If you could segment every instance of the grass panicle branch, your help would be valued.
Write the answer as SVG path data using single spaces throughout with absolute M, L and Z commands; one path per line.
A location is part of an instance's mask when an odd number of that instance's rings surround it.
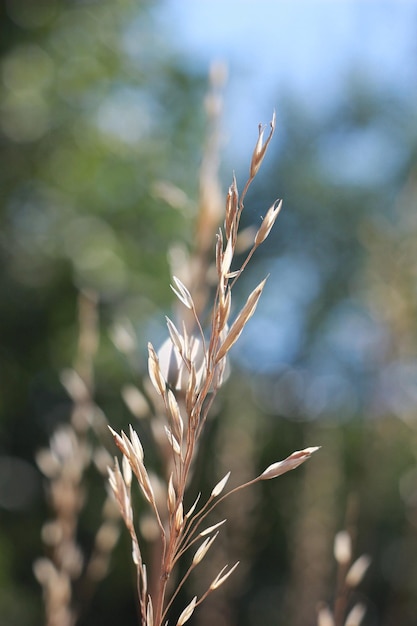
M 268 237 L 281 209 L 282 201 L 275 201 L 268 211 L 240 268 L 234 269 L 241 217 L 247 192 L 258 172 L 275 130 L 275 116 L 274 112 L 268 137 L 264 139 L 265 128 L 261 126 L 250 164 L 249 177 L 240 198 L 235 175 L 227 193 L 223 228 L 218 229 L 214 245 L 215 251 L 216 283 L 211 307 L 203 306 L 201 283 L 197 286 L 192 280 L 186 285 L 183 279 L 175 275 L 171 287 L 184 314 L 183 323 L 177 324 L 166 317 L 169 338 L 159 352 L 149 343 L 149 376 L 153 387 L 162 404 L 165 415 L 164 430 L 169 451 L 170 465 L 165 486 L 166 500 L 163 506 L 156 500 L 145 464 L 143 449 L 136 432 L 130 427 L 129 436 L 111 431 L 115 442 L 124 457 L 122 472 L 117 462 L 109 474 L 110 485 L 132 540 L 132 550 L 137 571 L 139 602 L 142 626 L 163 626 L 174 599 L 193 570 L 201 564 L 215 541 L 225 520 L 204 527 L 205 520 L 222 501 L 242 489 L 261 481 L 274 478 L 297 467 L 309 458 L 318 448 L 312 447 L 293 453 L 284 460 L 272 464 L 256 478 L 226 491 L 230 472 L 217 482 L 205 503 L 200 504 L 200 494 L 188 512 L 184 513 L 191 473 L 210 406 L 225 377 L 228 354 L 254 313 L 266 284 L 266 277 L 252 291 L 241 309 L 231 322 L 233 289 L 256 250 Z M 146 570 L 133 520 L 130 483 L 134 474 L 143 495 L 155 516 L 160 535 L 160 563 L 156 587 L 148 591 Z M 177 626 L 184 625 L 206 597 L 225 583 L 239 564 L 235 563 L 232 567 L 224 566 L 200 597 L 195 596 L 182 611 L 176 621 Z M 169 584 L 173 569 L 186 552 L 201 540 L 181 580 L 172 589 Z M 203 207 L 206 212 L 210 184 L 214 185 L 213 170 L 209 168 L 210 176 L 205 189 Z M 207 258 L 207 249 L 194 254 L 199 260 L 199 282 L 201 278 L 202 259 Z M 209 328 L 206 335 L 202 320 L 206 318 L 207 308 L 211 308 Z M 206 263 L 204 278 L 210 274 Z M 199 296 L 194 299 L 193 290 Z

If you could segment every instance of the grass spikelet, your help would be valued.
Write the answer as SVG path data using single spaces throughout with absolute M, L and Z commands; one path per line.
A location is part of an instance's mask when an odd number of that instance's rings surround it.
M 177 626 L 183 626 L 190 618 L 194 611 L 196 604 L 197 600 L 197 596 L 195 596 L 182 612 L 177 622 Z
M 171 289 L 180 301 L 189 309 L 194 309 L 194 305 L 193 300 L 190 293 L 180 279 L 174 276 L 173 279 L 175 283 L 176 287 L 171 284 Z
M 243 308 L 232 325 L 224 341 L 217 352 L 216 359 L 216 364 L 223 358 L 238 339 L 247 323 L 254 313 L 267 279 L 264 279 L 252 292 L 249 296 Z
M 207 553 L 211 546 L 213 544 L 219 533 L 218 532 L 212 537 L 208 537 L 200 546 L 196 552 L 193 558 L 193 565 L 196 565 L 201 562 Z
M 148 350 L 149 356 L 148 363 L 149 377 L 156 391 L 163 397 L 166 387 L 166 382 L 162 375 L 159 364 L 159 361 L 156 353 L 151 343 L 148 343 Z
M 227 569 L 227 565 L 222 568 L 222 569 L 213 581 L 210 586 L 210 590 L 214 590 L 220 587 L 229 577 L 232 574 L 239 564 L 239 561 L 235 563 L 235 564 L 229 571 L 224 574 L 222 573 Z
M 269 209 L 262 223 L 255 236 L 254 244 L 257 246 L 261 245 L 267 238 L 275 222 L 282 207 L 282 199 L 274 203 Z
M 220 495 L 225 487 L 226 484 L 230 476 L 231 472 L 229 471 L 225 476 L 213 489 L 211 493 L 211 498 L 214 498 Z
M 294 452 L 288 457 L 282 461 L 270 465 L 259 477 L 262 480 L 267 480 L 275 478 L 287 472 L 296 468 L 310 458 L 313 453 L 317 451 L 320 447 L 311 447 L 303 450 Z
M 199 533 L 200 538 L 209 534 L 223 525 L 227 520 L 225 519 L 207 528 Z

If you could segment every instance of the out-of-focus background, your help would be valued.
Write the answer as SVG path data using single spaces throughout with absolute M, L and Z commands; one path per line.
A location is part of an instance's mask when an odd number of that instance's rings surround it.
M 270 274 L 259 308 L 232 354 L 232 374 L 220 397 L 206 449 L 200 479 L 212 486 L 231 466 L 236 476 L 253 476 L 271 463 L 304 446 L 323 446 L 307 465 L 230 503 L 230 561 L 239 557 L 243 566 L 209 609 L 196 612 L 193 623 L 235 625 L 314 626 L 318 603 L 334 601 L 336 569 L 332 548 L 335 532 L 348 527 L 354 538 L 354 556 L 369 554 L 372 564 L 350 600 L 366 604 L 365 626 L 415 626 L 417 611 L 417 114 L 417 6 L 414 2 L 178 0 L 0 0 L 0 220 L 0 625 L 33 626 L 43 623 L 42 591 L 33 573 L 33 562 L 44 553 L 40 529 L 49 515 L 44 480 L 34 461 L 38 451 L 71 415 L 71 401 L 60 380 L 61 371 L 73 365 L 78 341 L 77 299 L 80 289 L 98 293 L 101 344 L 95 358 L 95 399 L 111 423 L 119 429 L 133 421 L 120 395 L 124 384 L 139 384 L 146 373 L 146 343 L 163 339 L 164 319 L 172 304 L 168 254 L 193 245 L 200 168 L 207 127 L 204 101 L 211 61 L 220 60 L 228 65 L 229 79 L 225 87 L 220 177 L 226 192 L 234 169 L 240 188 L 244 184 L 259 122 L 267 123 L 276 109 L 277 132 L 248 200 L 244 225 L 257 224 L 276 197 L 284 198 L 284 207 L 271 236 L 239 284 L 239 300 L 266 274 Z M 79 624 L 106 626 L 136 624 L 133 574 L 128 540 L 123 533 L 111 559 L 109 572 L 86 605 Z M 105 479 L 91 468 L 86 486 L 86 505 L 79 522 L 78 540 L 87 554 L 100 521 Z M 120 354 L 112 340 L 126 324 L 129 319 L 138 344 L 134 356 Z M 196 581 L 187 593 L 201 592 Z

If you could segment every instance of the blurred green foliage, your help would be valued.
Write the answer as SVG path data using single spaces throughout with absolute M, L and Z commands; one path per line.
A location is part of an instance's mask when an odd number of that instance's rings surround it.
M 176 57 L 167 58 L 161 35 L 151 36 L 152 3 L 41 3 L 45 11 L 29 2 L 6 3 L 5 32 L 15 32 L 2 56 L 1 180 L 2 190 L 1 286 L 4 296 L 1 311 L 2 347 L 2 401 L 8 434 L 13 426 L 42 430 L 44 417 L 56 400 L 45 406 L 48 395 L 54 395 L 50 367 L 59 368 L 70 362 L 75 340 L 74 318 L 76 289 L 89 288 L 99 291 L 104 310 L 111 310 L 110 316 L 128 314 L 137 321 L 149 317 L 158 305 L 167 301 L 168 269 L 166 251 L 175 238 L 190 239 L 191 229 L 183 213 L 170 207 L 157 196 L 158 182 L 167 181 L 195 195 L 198 164 L 197 138 L 202 128 L 201 97 L 202 79 L 188 71 Z M 41 394 L 39 412 L 34 420 L 33 407 L 37 394 Z M 23 388 L 31 390 L 30 410 Z
M 257 222 L 277 195 L 284 197 L 284 208 L 263 252 L 257 256 L 241 285 L 240 298 L 265 274 L 271 274 L 262 302 L 235 352 L 237 370 L 222 393 L 217 421 L 211 423 L 198 477 L 208 488 L 233 465 L 234 476 L 257 471 L 295 449 L 317 444 L 324 448 L 306 467 L 264 488 L 262 494 L 248 494 L 231 509 L 230 551 L 244 562 L 235 586 L 208 607 L 206 623 L 314 625 L 317 601 L 331 601 L 335 571 L 332 554 L 333 534 L 348 523 L 356 538 L 355 554 L 369 553 L 374 561 L 358 595 L 369 606 L 365 625 L 414 626 L 417 612 L 417 469 L 416 450 L 417 362 L 416 133 L 415 114 L 405 95 L 386 93 L 353 74 L 338 104 L 318 120 L 299 104 L 280 95 L 278 139 L 247 203 L 247 225 Z M 97 398 L 113 425 L 124 426 L 130 419 L 120 400 L 120 386 L 145 374 L 141 350 L 170 307 L 168 249 L 176 242 L 192 246 L 204 126 L 203 97 L 206 79 L 174 51 L 168 32 L 159 32 L 154 23 L 154 1 L 84 2 L 9 0 L 1 5 L 0 157 L 1 161 L 0 306 L 0 611 L 2 625 L 17 626 L 42 623 L 41 592 L 32 575 L 32 562 L 42 551 L 39 527 L 48 514 L 33 456 L 58 424 L 69 419 L 70 403 L 59 382 L 59 371 L 72 363 L 77 339 L 76 302 L 78 289 L 91 288 L 99 293 L 103 341 L 96 361 Z M 84 618 L 84 624 L 135 624 L 135 616 L 128 542 L 124 536 L 114 558 L 112 568 Z M 134 324 L 140 348 L 133 370 L 117 352 L 108 337 L 115 320 L 128 316 Z M 103 483 L 91 476 L 90 497 L 79 538 L 88 550 L 99 518 Z
M 131 373 L 108 339 L 109 328 L 117 319 L 127 315 L 136 323 L 140 337 L 142 326 L 169 298 L 168 249 L 174 240 L 191 241 L 192 226 L 180 203 L 175 210 L 162 199 L 160 190 L 176 185 L 195 198 L 200 150 L 197 144 L 205 123 L 200 101 L 207 81 L 187 68 L 186 62 L 167 48 L 166 35 L 152 28 L 154 2 L 66 2 L 47 0 L 35 3 L 20 1 L 3 3 L 1 29 L 1 188 L 0 285 L 3 296 L 0 311 L 0 386 L 3 532 L 1 538 L 7 545 L 20 545 L 19 549 L 2 551 L 2 595 L 0 612 L 4 624 L 40 623 L 40 591 L 32 575 L 32 562 L 42 551 L 39 534 L 41 521 L 46 516 L 41 481 L 33 465 L 35 451 L 47 441 L 57 424 L 68 419 L 70 403 L 59 382 L 59 371 L 72 363 L 77 339 L 76 304 L 78 290 L 88 288 L 98 292 L 104 334 L 102 348 L 97 358 L 97 388 L 106 408 L 121 412 L 120 385 Z M 97 509 L 83 532 L 93 533 L 100 515 Z M 97 623 L 108 610 L 104 599 Z M 27 614 L 32 603 L 37 607 L 31 618 Z M 14 497 L 15 492 L 24 490 L 21 499 Z

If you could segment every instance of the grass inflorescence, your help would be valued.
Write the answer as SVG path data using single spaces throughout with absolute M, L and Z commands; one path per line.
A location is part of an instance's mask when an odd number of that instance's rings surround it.
M 280 212 L 282 201 L 276 201 L 268 210 L 240 266 L 235 269 L 241 218 L 247 193 L 259 170 L 275 130 L 275 113 L 265 138 L 266 127 L 260 126 L 249 169 L 249 176 L 240 195 L 235 176 L 227 193 L 222 227 L 217 230 L 213 244 L 215 252 L 215 281 L 208 292 L 213 294 L 211 306 L 205 307 L 204 319 L 209 319 L 208 328 L 204 328 L 201 301 L 201 285 L 189 278 L 188 284 L 178 276 L 173 277 L 171 286 L 184 316 L 177 321 L 167 318 L 168 342 L 159 350 L 148 344 L 148 367 L 149 377 L 163 413 L 167 471 L 163 498 L 155 492 L 152 477 L 146 466 L 145 452 L 137 432 L 131 426 L 128 433 L 111 431 L 117 446 L 122 454 L 121 464 L 117 459 L 109 474 L 111 487 L 132 542 L 132 557 L 136 567 L 138 599 L 142 626 L 159 626 L 166 624 L 173 601 L 193 570 L 201 564 L 215 541 L 226 519 L 210 525 L 209 516 L 224 499 L 250 485 L 279 476 L 303 463 L 318 448 L 312 447 L 293 453 L 284 460 L 272 464 L 252 480 L 227 490 L 230 471 L 218 481 L 205 501 L 200 494 L 191 506 L 186 507 L 190 478 L 209 413 L 216 395 L 224 380 L 229 352 L 238 339 L 255 311 L 266 284 L 266 277 L 250 292 L 242 308 L 232 318 L 232 299 L 234 287 L 259 246 L 266 240 Z M 143 558 L 132 499 L 132 480 L 137 482 L 156 523 L 159 546 L 158 572 L 150 574 Z M 223 585 L 239 564 L 225 566 L 213 577 L 212 582 L 188 603 L 176 618 L 176 626 L 181 626 L 188 621 L 195 610 L 210 594 Z M 181 578 L 171 585 L 174 570 L 180 560 L 188 555 L 189 566 Z M 193 295 L 194 286 L 199 302 Z M 207 255 L 201 254 L 200 262 Z

